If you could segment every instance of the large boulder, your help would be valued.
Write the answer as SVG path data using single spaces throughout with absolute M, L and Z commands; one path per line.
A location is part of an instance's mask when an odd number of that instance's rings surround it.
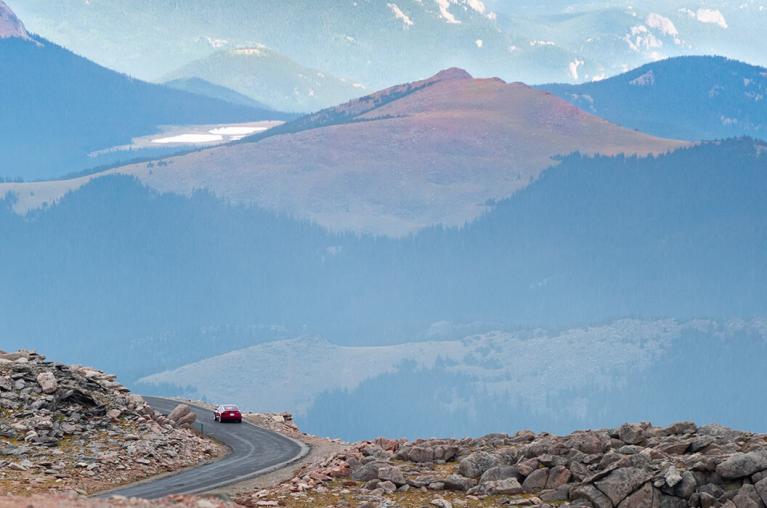
M 422 463 L 433 462 L 435 459 L 434 447 L 417 446 L 413 446 L 408 448 L 400 450 L 398 455 L 403 459 L 417 463 Z
M 626 444 L 635 445 L 644 441 L 646 437 L 646 427 L 640 424 L 630 424 L 628 423 L 621 426 L 618 430 L 618 438 Z
M 716 471 L 722 478 L 729 479 L 735 479 L 749 476 L 759 471 L 767 469 L 767 448 L 746 453 L 738 453 L 731 456 L 717 466 Z
M 379 480 L 384 481 L 389 481 L 398 486 L 406 485 L 406 480 L 402 471 L 399 467 L 392 465 L 389 466 L 382 466 L 378 467 L 378 472 L 377 476 Z
M 652 479 L 653 475 L 649 471 L 634 467 L 617 468 L 603 479 L 595 482 L 596 487 L 606 495 L 610 500 L 616 506 L 630 494 L 636 490 L 643 484 Z
M 603 453 L 611 446 L 611 440 L 609 434 L 603 431 L 580 431 L 571 434 L 565 443 L 565 446 L 576 449 L 587 454 L 594 454 Z
M 463 476 L 456 474 L 452 474 L 443 480 L 444 485 L 447 490 L 463 491 L 467 491 L 477 485 L 477 481 L 475 479 L 467 478 Z
M 503 480 L 509 478 L 514 478 L 518 480 L 522 479 L 516 466 L 499 465 L 501 466 L 496 466 L 489 469 L 483 473 L 480 479 L 480 483 L 484 483 L 490 481 L 494 481 Z
M 644 484 L 641 488 L 628 496 L 618 505 L 618 508 L 660 508 L 660 503 L 661 499 L 659 491 L 652 486 L 650 482 Z
M 184 416 L 180 418 L 175 422 L 177 427 L 189 427 L 193 425 L 197 419 L 197 415 L 193 412 L 190 412 Z
M 525 491 L 530 492 L 536 492 L 545 489 L 549 474 L 549 468 L 540 468 L 532 472 L 524 481 L 522 485 Z
M 474 495 L 514 495 L 522 493 L 524 490 L 521 484 L 514 478 L 506 478 L 508 479 L 493 481 L 489 481 L 479 485 L 469 490 L 467 494 Z
M 600 490 L 590 483 L 585 485 L 582 485 L 575 488 L 570 492 L 570 497 L 573 501 L 582 499 L 588 501 L 596 508 L 614 508 L 614 506 L 610 499 Z
M 551 468 L 549 472 L 547 481 L 546 486 L 547 489 L 556 489 L 568 483 L 572 475 L 570 471 L 566 467 L 562 466 L 556 466 Z
M 740 489 L 737 494 L 732 500 L 735 504 L 737 508 L 764 508 L 764 504 L 754 485 L 748 484 L 744 484 Z
M 757 492 L 765 505 L 767 505 L 767 478 L 764 478 L 756 483 L 755 486 Z
M 460 475 L 470 478 L 478 478 L 489 469 L 498 465 L 500 461 L 496 455 L 481 451 L 473 453 L 462 459 L 459 465 L 458 472 Z
M 55 392 L 58 388 L 58 383 L 53 373 L 49 371 L 45 371 L 37 375 L 37 381 L 40 386 L 41 390 L 46 394 L 51 394 Z
M 168 419 L 173 422 L 177 422 L 190 413 L 191 413 L 191 407 L 185 404 L 179 404 L 174 408 L 168 416 Z

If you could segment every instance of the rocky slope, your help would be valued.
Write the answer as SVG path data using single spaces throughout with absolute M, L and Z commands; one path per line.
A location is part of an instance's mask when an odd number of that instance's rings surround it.
M 151 476 L 207 461 L 224 452 L 223 447 L 197 435 L 187 428 L 190 419 L 168 419 L 154 412 L 140 396 L 131 393 L 110 375 L 86 367 L 66 365 L 49 361 L 34 352 L 20 351 L 13 353 L 0 353 L 0 491 L 9 494 L 30 494 L 55 490 L 76 490 L 81 493 L 92 493 Z M 174 411 L 180 416 L 184 412 L 182 407 Z
M 245 506 L 278 506 L 299 507 L 318 506 L 381 508 L 434 506 L 443 508 L 493 506 L 571 506 L 605 508 L 680 508 L 689 507 L 763 508 L 767 502 L 767 436 L 737 431 L 717 425 L 699 427 L 692 422 L 680 422 L 667 427 L 655 427 L 648 423 L 626 424 L 614 429 L 575 432 L 565 436 L 520 431 L 513 435 L 493 434 L 476 439 L 433 439 L 413 441 L 379 439 L 357 444 L 314 467 L 304 469 L 293 479 L 275 488 L 242 495 L 235 500 Z

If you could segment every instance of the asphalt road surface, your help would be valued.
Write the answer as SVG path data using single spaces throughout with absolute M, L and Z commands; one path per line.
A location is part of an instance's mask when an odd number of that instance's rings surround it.
M 115 495 L 152 499 L 174 494 L 196 494 L 252 478 L 279 469 L 309 453 L 307 446 L 277 433 L 260 428 L 244 421 L 240 424 L 214 422 L 211 410 L 191 406 L 197 416 L 197 421 L 204 424 L 204 433 L 225 444 L 231 449 L 231 453 L 220 460 L 174 474 L 103 493 L 98 496 L 104 498 Z M 166 415 L 178 405 L 178 401 L 152 397 L 145 397 L 146 401 L 156 410 Z

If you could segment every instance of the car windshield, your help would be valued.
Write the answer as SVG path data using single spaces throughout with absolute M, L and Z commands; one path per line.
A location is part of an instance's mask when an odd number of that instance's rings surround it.
M 237 411 L 239 410 L 237 406 L 235 405 L 226 405 L 225 407 L 224 405 L 224 410 L 229 411 Z

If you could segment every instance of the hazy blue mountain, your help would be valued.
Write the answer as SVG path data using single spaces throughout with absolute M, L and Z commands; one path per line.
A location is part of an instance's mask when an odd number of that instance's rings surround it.
M 646 65 L 607 80 L 577 85 L 559 84 L 546 85 L 539 87 L 565 99 L 585 110 L 618 124 L 668 138 L 697 140 L 744 136 L 767 138 L 767 69 L 719 57 L 678 57 Z
M 163 85 L 176 89 L 225 101 L 234 104 L 246 106 L 254 108 L 267 110 L 272 108 L 233 90 L 223 86 L 217 85 L 200 78 L 181 78 L 165 82 Z
M 626 0 L 543 2 L 496 0 L 321 0 L 307 6 L 304 2 L 276 0 L 232 0 L 224 4 L 206 1 L 101 0 L 90 2 L 79 0 L 9 0 L 31 29 L 98 62 L 145 79 L 158 79 L 168 72 L 220 50 L 263 44 L 307 67 L 365 84 L 370 90 L 422 78 L 449 66 L 463 67 L 476 76 L 498 76 L 506 80 L 531 83 L 582 82 L 616 74 L 663 57 L 690 54 L 719 54 L 766 66 L 767 38 L 753 35 L 762 34 L 767 23 L 767 12 L 762 2 L 751 0 L 736 3 L 725 0 L 654 0 L 639 3 Z
M 285 117 L 279 113 L 248 107 L 140 81 L 99 66 L 47 40 L 37 37 L 26 39 L 12 37 L 0 39 L 0 88 L 2 92 L 0 103 L 0 176 L 30 179 L 67 174 L 97 164 L 87 156 L 93 151 L 130 143 L 133 137 L 155 132 L 160 124 L 196 124 L 237 122 Z M 126 152 L 122 157 L 133 158 L 138 154 Z
M 252 99 L 283 111 L 293 111 L 310 112 L 347 101 L 364 93 L 364 87 L 317 70 L 305 67 L 261 44 L 218 51 L 202 59 L 191 62 L 164 76 L 162 80 L 187 80 L 198 78 L 233 90 Z
M 719 423 L 757 430 L 765 429 L 767 394 L 762 390 L 760 362 L 767 352 L 767 320 L 690 321 L 627 319 L 561 330 L 534 329 L 473 334 L 451 340 L 431 340 L 382 346 L 341 346 L 313 337 L 270 342 L 240 349 L 144 378 L 136 384 L 145 393 L 163 392 L 203 400 L 236 400 L 243 407 L 266 411 L 290 411 L 297 417 L 302 429 L 308 432 L 357 440 L 381 436 L 466 436 L 528 428 L 564 433 L 580 428 L 610 427 L 625 421 L 649 419 L 657 423 L 690 420 Z M 707 395 L 688 402 L 690 391 Z
M 745 139 L 703 145 L 655 158 L 569 157 L 523 191 L 496 205 L 486 216 L 460 229 L 433 228 L 403 239 L 332 234 L 316 226 L 256 209 L 229 205 L 201 192 L 190 197 L 155 194 L 128 177 L 102 177 L 64 198 L 59 204 L 23 217 L 14 213 L 8 199 L 0 216 L 3 247 L 0 251 L 0 293 L 0 338 L 7 347 L 35 347 L 61 359 L 99 364 L 131 380 L 258 342 L 306 334 L 320 335 L 340 344 L 378 344 L 466 335 L 465 331 L 534 326 L 563 327 L 610 320 L 621 316 L 726 319 L 765 316 L 767 296 L 767 202 L 767 146 Z
M 369 439 L 379 436 L 466 436 L 533 428 L 561 434 L 579 429 L 615 427 L 626 421 L 651 421 L 664 426 L 680 420 L 713 423 L 765 432 L 767 394 L 761 389 L 764 379 L 762 364 L 767 351 L 767 337 L 763 326 L 754 327 L 751 323 L 688 323 L 683 326 L 661 322 L 642 322 L 625 337 L 624 322 L 527 338 L 497 342 L 495 350 L 480 350 L 458 362 L 446 359 L 429 368 L 420 368 L 412 361 L 404 361 L 396 369 L 350 389 L 329 390 L 318 397 L 309 411 L 296 418 L 302 429 L 313 434 L 335 436 L 350 440 Z M 483 336 L 463 340 L 481 343 Z

